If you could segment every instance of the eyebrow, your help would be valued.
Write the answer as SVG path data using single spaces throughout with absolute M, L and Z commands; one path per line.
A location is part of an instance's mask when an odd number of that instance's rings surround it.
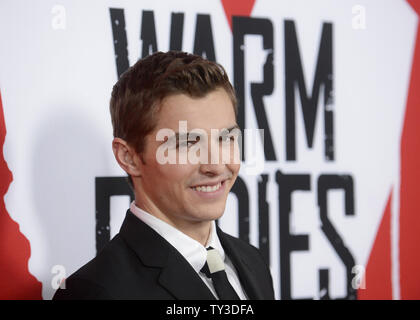
M 236 129 L 240 129 L 239 125 L 237 124 L 235 124 L 235 125 L 227 129 L 227 131 L 231 132 L 232 130 Z
M 180 134 L 181 133 L 175 132 L 175 134 L 167 139 L 177 139 L 174 141 L 179 141 L 180 139 L 181 138 L 187 140 L 188 136 L 193 132 L 188 132 Z M 226 129 L 224 128 L 219 130 L 221 131 L 226 130 L 230 133 L 232 130 L 236 129 L 240 129 L 239 125 L 237 124 L 234 125 Z M 194 133 L 195 136 L 200 137 L 203 135 Z

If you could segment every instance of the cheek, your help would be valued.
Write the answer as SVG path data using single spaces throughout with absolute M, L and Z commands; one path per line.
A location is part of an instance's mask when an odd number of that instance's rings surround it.
M 240 169 L 240 163 L 236 163 L 238 164 L 229 164 L 228 167 L 229 169 L 235 177 L 237 176 Z
M 160 168 L 158 168 L 160 177 L 161 179 L 165 180 L 165 184 L 170 185 L 168 186 L 182 185 L 183 187 L 188 185 L 188 180 L 194 170 L 190 166 L 186 165 L 168 164 L 166 165 L 160 165 Z
M 240 156 L 241 158 L 239 144 L 237 140 L 230 145 L 230 159 L 231 159 L 230 163 L 240 166 Z M 239 172 L 239 169 L 238 170 Z

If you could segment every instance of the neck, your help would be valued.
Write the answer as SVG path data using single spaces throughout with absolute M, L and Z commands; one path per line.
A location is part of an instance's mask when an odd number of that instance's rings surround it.
M 211 228 L 212 221 L 208 221 L 191 224 L 188 224 L 183 226 L 180 224 L 176 224 L 163 220 L 166 222 L 170 224 L 191 238 L 197 241 L 205 247 L 208 241 L 210 236 Z
M 210 236 L 212 225 L 212 221 L 193 221 L 175 217 L 166 215 L 153 205 L 148 205 L 137 200 L 136 199 L 135 203 L 137 207 L 152 215 L 160 220 L 172 226 L 181 232 L 193 239 L 197 241 L 205 247 Z

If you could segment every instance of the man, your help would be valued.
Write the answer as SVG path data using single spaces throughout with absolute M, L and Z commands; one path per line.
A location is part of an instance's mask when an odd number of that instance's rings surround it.
M 214 222 L 223 215 L 228 194 L 237 177 L 240 166 L 238 159 L 238 127 L 236 121 L 236 100 L 234 91 L 224 70 L 220 65 L 191 54 L 170 51 L 166 53 L 159 52 L 140 60 L 124 73 L 113 88 L 110 106 L 114 135 L 112 146 L 116 160 L 129 177 L 135 196 L 119 232 L 98 255 L 66 280 L 66 289 L 59 289 L 53 299 L 275 299 L 270 271 L 256 248 L 223 232 Z

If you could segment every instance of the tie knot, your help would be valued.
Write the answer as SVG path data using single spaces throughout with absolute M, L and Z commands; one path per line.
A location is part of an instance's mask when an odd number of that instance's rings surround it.
M 201 271 L 209 278 L 211 278 L 213 284 L 219 299 L 224 300 L 239 300 L 239 297 L 232 286 L 229 282 L 227 275 L 225 271 L 225 265 L 223 260 L 221 256 L 218 251 L 211 247 L 207 247 L 207 260 L 204 266 Z
M 208 247 L 207 250 L 207 258 L 206 263 L 202 269 L 201 271 L 206 274 L 207 277 L 211 278 L 211 275 L 217 272 L 225 270 L 225 266 L 221 256 L 216 249 L 212 248 L 213 247 Z

